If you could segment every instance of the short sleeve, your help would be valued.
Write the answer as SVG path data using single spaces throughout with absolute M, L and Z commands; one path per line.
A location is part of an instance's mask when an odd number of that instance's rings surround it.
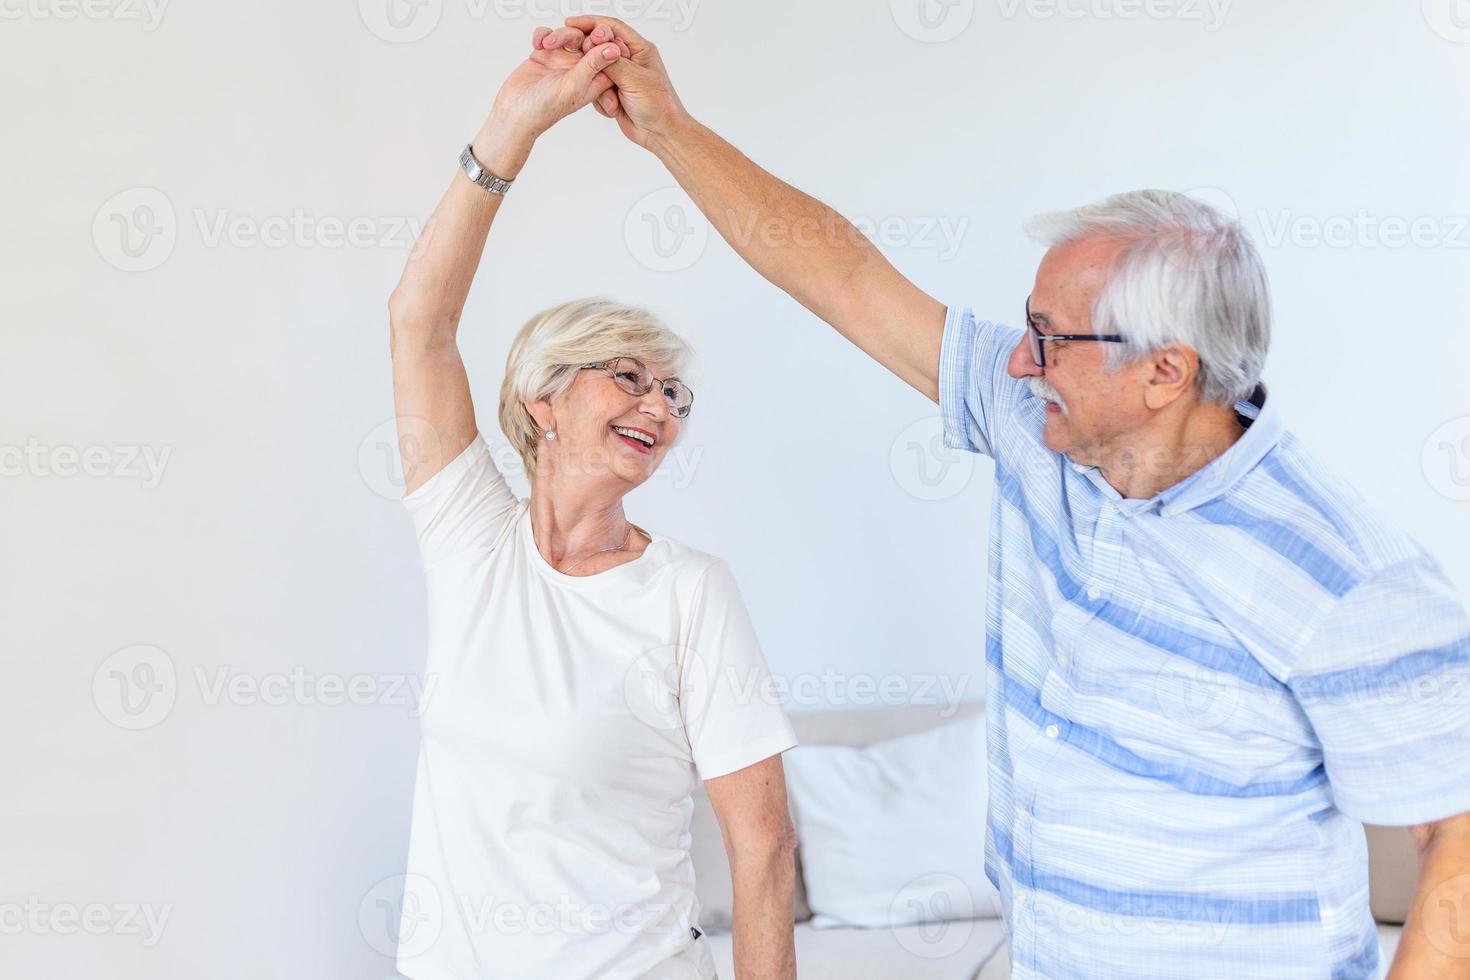
M 514 514 L 519 502 L 494 463 L 483 437 L 477 434 L 469 445 L 454 459 L 402 500 L 412 517 L 425 567 L 452 555 L 490 549 Z
M 1470 811 L 1470 625 L 1463 604 L 1437 564 L 1426 558 L 1397 563 L 1373 574 L 1342 596 L 1317 624 L 1288 678 L 1288 685 L 1309 718 L 1321 745 L 1325 768 L 1338 809 L 1364 822 L 1387 825 L 1426 823 Z
M 707 567 L 694 591 L 690 615 L 680 643 L 680 712 L 696 769 L 703 780 L 731 773 L 794 747 L 798 743 L 760 648 L 753 627 L 732 574 L 724 562 L 716 560 Z
M 948 307 L 941 347 L 939 383 L 939 397 L 946 447 L 997 456 L 995 422 L 1013 408 L 1026 389 L 1025 382 L 1010 377 L 1006 370 L 1010 354 L 1021 340 L 1022 330 L 988 322 L 978 322 L 969 308 Z

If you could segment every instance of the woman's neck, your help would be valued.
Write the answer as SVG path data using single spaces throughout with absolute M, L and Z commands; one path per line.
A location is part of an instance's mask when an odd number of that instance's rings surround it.
M 575 485 L 549 475 L 532 479 L 530 506 L 533 533 L 538 550 L 554 567 L 624 545 L 631 550 L 638 546 L 639 535 L 629 533 L 629 526 L 623 511 L 621 494 L 609 494 L 606 489 Z

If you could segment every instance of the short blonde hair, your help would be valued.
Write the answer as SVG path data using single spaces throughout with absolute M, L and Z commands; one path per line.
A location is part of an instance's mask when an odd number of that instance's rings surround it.
M 517 334 L 509 352 L 499 401 L 499 421 L 502 429 L 522 460 L 528 474 L 533 473 L 542 432 L 524 404 L 558 397 L 570 389 L 581 366 L 627 355 L 649 363 L 657 363 L 676 375 L 682 372 L 691 354 L 689 345 L 649 310 L 594 296 L 555 306 L 532 317 Z

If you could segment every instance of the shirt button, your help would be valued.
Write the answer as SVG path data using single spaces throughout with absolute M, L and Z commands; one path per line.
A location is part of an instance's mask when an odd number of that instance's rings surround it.
M 1044 730 L 1045 736 L 1049 739 L 1056 739 L 1059 735 L 1059 727 L 1055 724 L 1048 724 Z
M 1092 585 L 1088 589 L 1086 594 L 1089 599 L 1095 601 L 1101 597 L 1102 591 L 1100 587 L 1096 585 Z
M 1068 655 L 1062 654 L 1057 657 L 1057 663 L 1059 667 L 1066 668 L 1069 664 L 1069 660 Z

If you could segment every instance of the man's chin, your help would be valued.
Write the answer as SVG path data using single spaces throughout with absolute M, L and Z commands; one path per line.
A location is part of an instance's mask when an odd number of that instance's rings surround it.
M 1048 414 L 1043 431 L 1043 441 L 1046 447 L 1054 452 L 1065 453 L 1069 447 L 1069 442 L 1064 431 L 1066 427 L 1063 416 L 1056 414 Z

